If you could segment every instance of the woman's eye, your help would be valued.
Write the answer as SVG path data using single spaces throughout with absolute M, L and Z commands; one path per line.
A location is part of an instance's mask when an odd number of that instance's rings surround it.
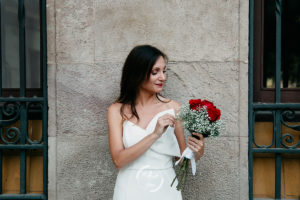
M 168 70 L 164 70 L 163 73 L 166 73 L 167 71 Z
M 152 72 L 152 75 L 156 75 L 158 73 L 156 72 Z

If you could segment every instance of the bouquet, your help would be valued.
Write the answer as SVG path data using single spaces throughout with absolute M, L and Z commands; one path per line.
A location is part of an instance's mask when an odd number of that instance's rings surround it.
M 196 99 L 190 99 L 188 105 L 182 107 L 180 111 L 177 115 L 176 118 L 182 121 L 183 127 L 189 131 L 190 133 L 194 132 L 201 133 L 205 137 L 215 136 L 213 137 L 219 136 L 222 123 L 221 119 L 220 121 L 221 111 L 211 102 L 206 100 Z M 196 164 L 193 151 L 188 147 L 187 147 L 182 154 L 179 160 L 174 165 L 178 165 L 183 158 L 183 160 L 176 171 L 176 175 L 171 184 L 172 187 L 177 177 L 179 181 L 177 186 L 177 190 L 183 190 L 184 188 L 189 167 L 189 162 L 191 159 L 192 172 L 194 176 L 196 172 Z M 193 137 L 200 139 L 198 136 L 192 134 Z

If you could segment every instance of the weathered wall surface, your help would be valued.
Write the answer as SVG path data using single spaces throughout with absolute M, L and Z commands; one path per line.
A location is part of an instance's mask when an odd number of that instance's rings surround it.
M 162 49 L 170 58 L 167 85 L 163 94 L 184 104 L 191 98 L 204 98 L 214 101 L 222 110 L 222 115 L 226 123 L 225 131 L 218 139 L 206 139 L 205 155 L 198 164 L 198 175 L 189 177 L 190 181 L 183 194 L 185 200 L 212 199 L 248 199 L 247 135 L 248 129 L 247 124 L 248 62 L 248 1 L 244 0 L 143 0 L 47 0 L 48 44 L 49 128 L 49 199 L 69 200 L 74 199 L 111 199 L 117 172 L 110 158 L 106 122 L 106 109 L 118 96 L 120 75 L 123 62 L 131 49 L 138 44 L 150 44 Z

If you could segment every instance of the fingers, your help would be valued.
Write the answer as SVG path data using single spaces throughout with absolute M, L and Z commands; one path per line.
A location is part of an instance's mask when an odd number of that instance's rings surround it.
M 198 151 L 198 148 L 197 148 L 193 145 L 189 143 L 188 144 L 189 147 L 193 152 L 198 153 L 199 149 Z
M 188 144 L 189 144 L 194 147 L 195 151 L 199 152 L 203 147 L 204 146 L 203 142 L 192 137 L 189 137 L 189 139 Z
M 175 123 L 175 117 L 173 115 L 169 114 L 166 114 L 161 117 L 164 119 L 168 119 Z
M 172 128 L 175 124 L 175 118 L 174 116 L 169 114 L 164 114 L 166 115 L 161 116 L 158 120 L 163 123 L 164 126 L 172 126 Z
M 204 140 L 204 139 L 203 135 L 195 132 L 192 133 L 192 134 L 197 136 L 201 139 L 199 140 Z
M 204 152 L 204 148 L 198 149 L 200 148 L 196 148 L 193 144 L 192 146 L 189 142 L 188 145 L 188 146 L 194 153 L 195 160 L 198 160 L 203 156 Z
M 197 158 L 196 160 L 200 159 L 201 155 L 202 157 L 204 153 L 204 140 L 197 140 L 197 139 L 193 137 L 189 137 L 188 140 L 188 145 L 193 152 L 195 152 L 195 158 Z M 199 135 L 201 135 L 200 133 Z
M 193 137 L 189 136 L 188 138 L 190 142 L 191 141 L 200 146 L 202 146 L 204 142 Z
M 159 135 L 162 135 L 168 127 L 169 126 L 170 126 L 174 127 L 175 125 L 175 118 L 174 116 L 169 114 L 166 114 L 158 118 L 155 130 L 153 131 Z
M 198 144 L 198 145 L 203 146 L 204 145 L 204 141 L 202 137 L 202 141 L 200 137 L 200 140 L 197 139 L 193 137 L 189 137 L 189 140 L 191 140 Z

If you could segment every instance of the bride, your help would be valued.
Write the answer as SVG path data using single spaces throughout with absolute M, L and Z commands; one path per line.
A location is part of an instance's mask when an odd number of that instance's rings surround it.
M 180 104 L 173 100 L 164 97 L 160 95 L 166 80 L 166 66 L 167 58 L 165 54 L 153 46 L 147 45 L 136 46 L 129 54 L 123 67 L 121 82 L 120 95 L 116 102 L 108 108 L 107 116 L 109 133 L 109 143 L 111 156 L 114 164 L 119 171 L 114 190 L 113 200 L 182 200 L 181 192 L 176 190 L 177 179 L 173 187 L 170 186 L 175 174 L 173 167 L 173 157 L 177 159 L 186 147 L 184 131 L 179 121 L 175 121 L 175 115 L 180 108 Z M 204 140 L 202 135 L 198 133 L 192 134 L 199 136 L 200 140 L 189 136 L 187 145 L 192 149 L 196 160 L 200 159 L 204 152 Z

